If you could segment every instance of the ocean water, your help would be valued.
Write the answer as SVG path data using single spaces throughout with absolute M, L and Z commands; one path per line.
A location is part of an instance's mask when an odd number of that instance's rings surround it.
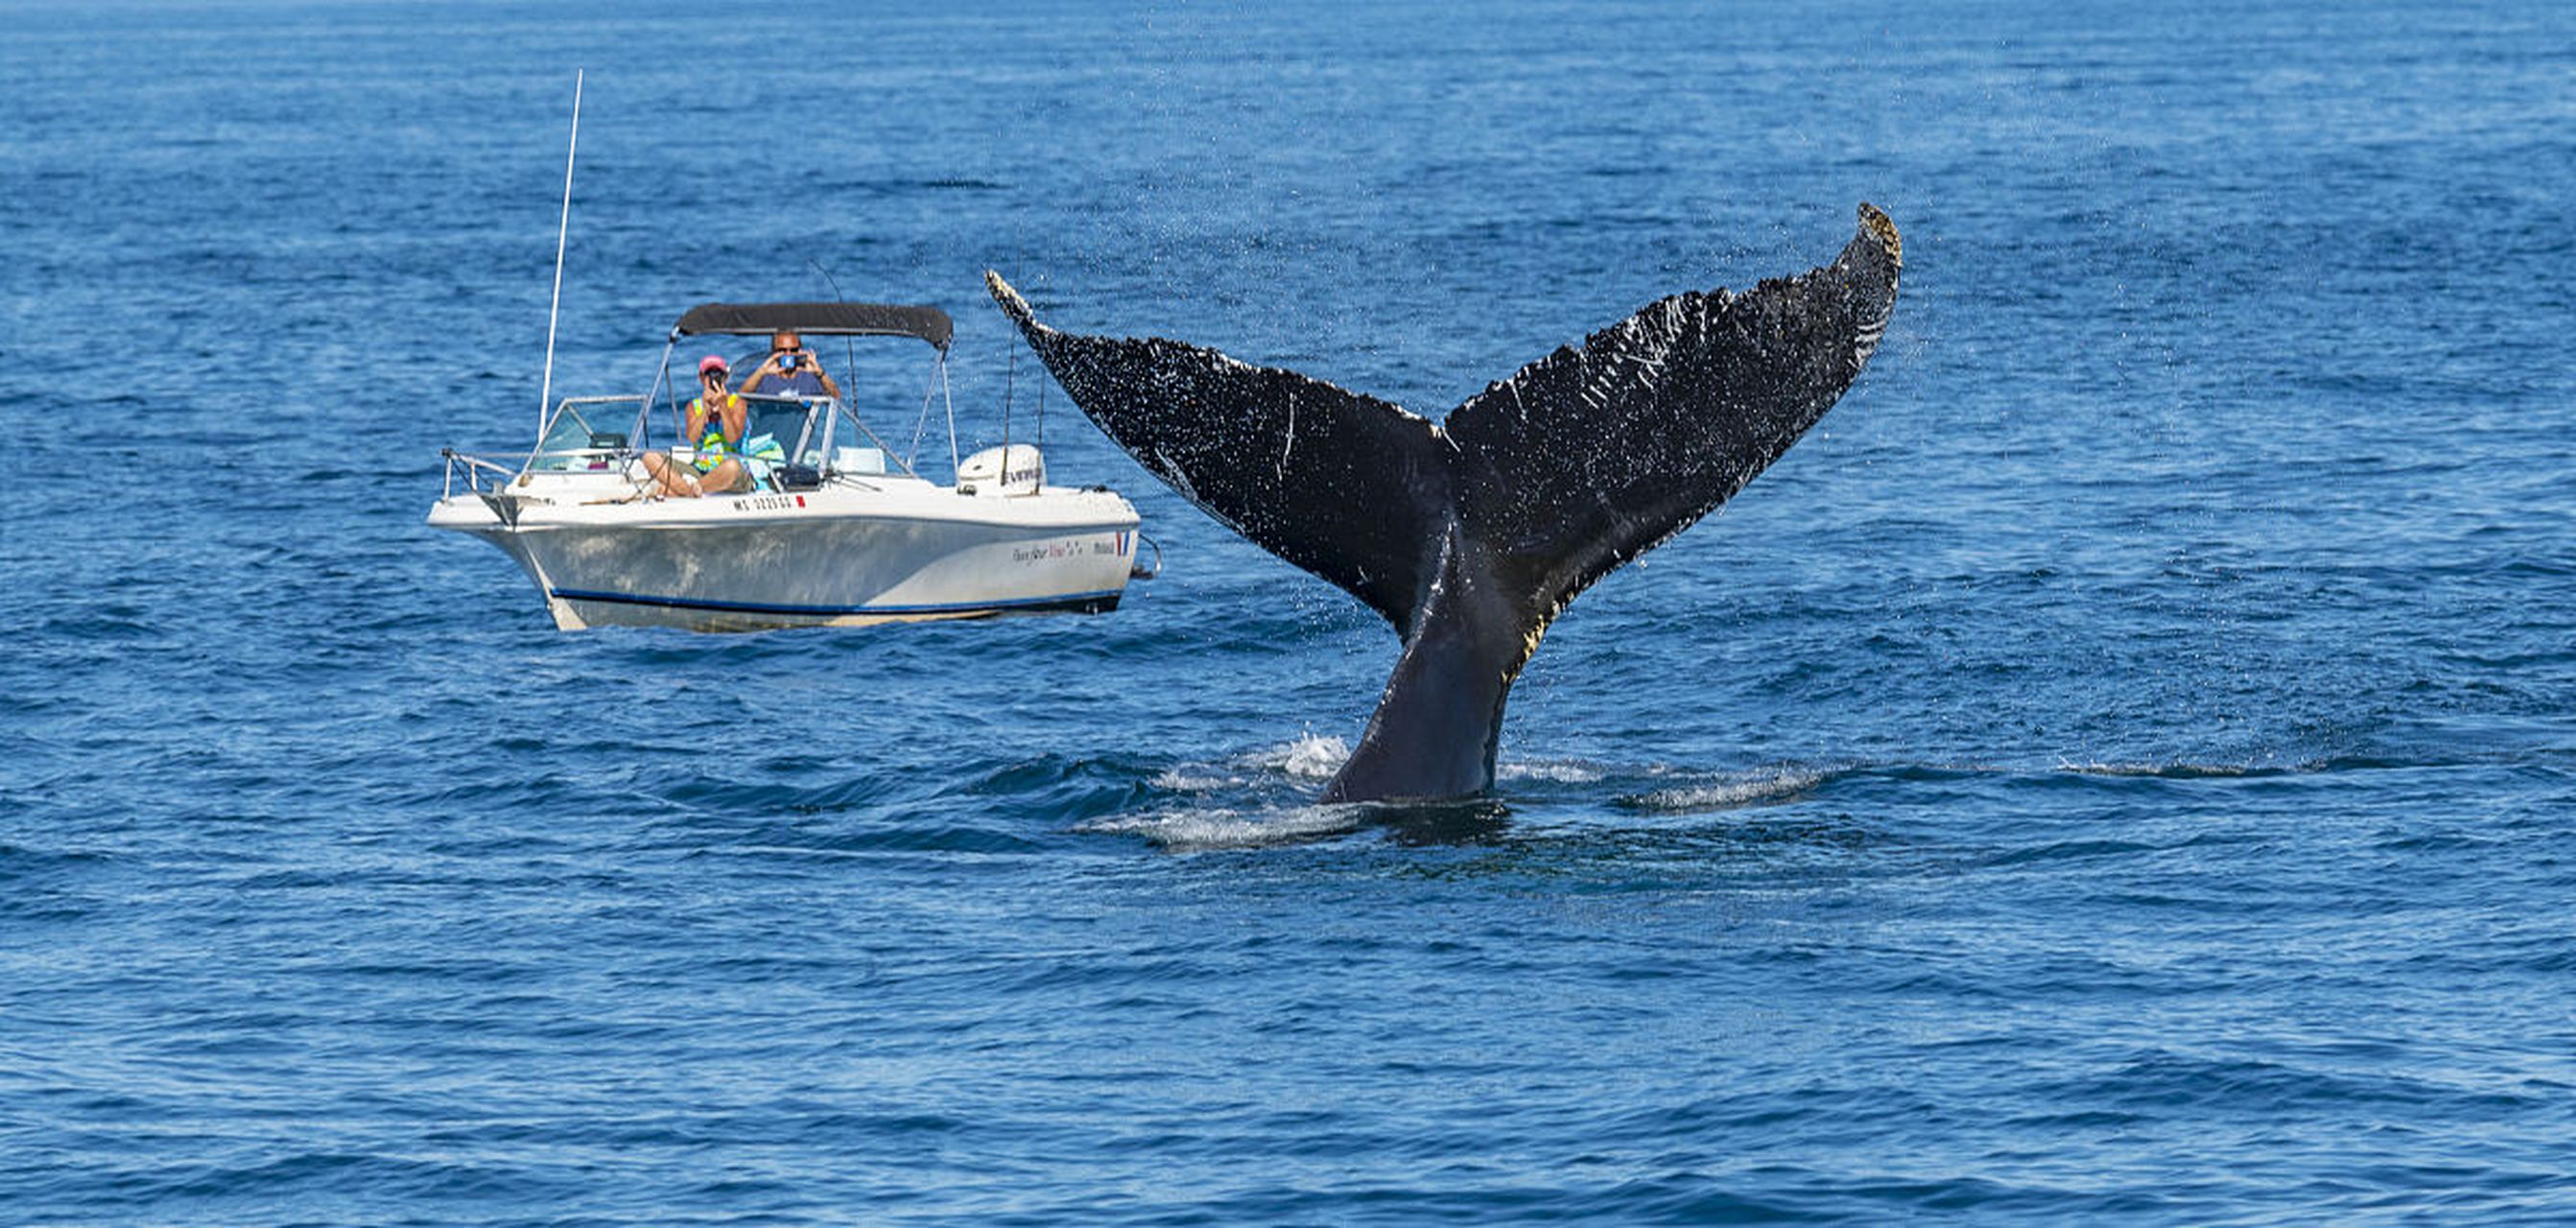
M 2576 1215 L 2576 300 L 2576 17 L 2559 4 L 2005 5 L 981 5 L 717 12 L 676 4 L 32 3 L 0 32 L 0 398 L 16 420 L 0 492 L 0 1220 L 12 1223 L 1388 1223 L 1820 1221 L 2563 1221 Z M 1575 602 L 1515 691 L 1493 798 L 1401 812 L 1312 805 L 1374 703 L 1396 643 L 1373 615 L 1196 513 L 1068 410 L 979 295 L 998 268 L 1067 329 L 1183 336 L 1431 413 L 1660 295 L 1804 270 L 1838 250 L 1865 198 L 1906 231 L 1907 279 L 1886 344 L 1843 404 L 1731 506 Z M 857 297 L 947 305 L 967 445 L 1043 424 L 1053 472 L 1133 498 L 1166 564 L 1113 615 L 742 636 L 552 631 L 527 580 L 497 551 L 423 527 L 445 447 L 525 447 L 537 406 L 574 69 L 587 71 L 555 388 L 639 391 L 678 310 L 706 299 Z

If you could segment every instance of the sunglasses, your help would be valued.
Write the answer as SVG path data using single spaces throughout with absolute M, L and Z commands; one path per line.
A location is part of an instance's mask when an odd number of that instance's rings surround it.
M 711 371 L 702 374 L 702 381 L 723 384 L 728 378 L 728 373 L 723 371 Z

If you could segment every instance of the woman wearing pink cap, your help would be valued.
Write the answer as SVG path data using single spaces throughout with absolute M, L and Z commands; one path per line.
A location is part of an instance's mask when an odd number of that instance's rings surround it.
M 695 459 L 687 469 L 677 465 L 667 453 L 646 452 L 642 459 L 649 476 L 665 496 L 699 497 L 709 493 L 736 493 L 752 489 L 753 477 L 737 458 L 747 426 L 747 412 L 741 396 L 725 390 L 730 367 L 720 356 L 708 355 L 698 364 L 703 393 L 688 404 L 682 437 L 695 440 Z

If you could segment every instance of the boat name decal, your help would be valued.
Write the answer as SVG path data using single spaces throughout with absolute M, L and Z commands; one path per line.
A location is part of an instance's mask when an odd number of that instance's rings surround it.
M 1129 534 L 1121 532 L 1106 539 L 1044 542 L 1012 548 L 1012 561 L 1022 563 L 1089 555 L 1124 555 Z

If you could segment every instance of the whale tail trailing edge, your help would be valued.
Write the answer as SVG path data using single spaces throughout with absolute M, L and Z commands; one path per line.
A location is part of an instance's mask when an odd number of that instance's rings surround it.
M 1849 388 L 1882 337 L 1898 290 L 1902 240 L 1885 214 L 1863 203 L 1858 233 L 1831 264 L 1743 291 L 1681 292 L 1541 359 L 1463 402 L 1440 427 L 1386 402 L 1281 369 L 1250 366 L 1214 350 L 1169 340 L 1066 334 L 1036 321 L 1024 298 L 989 271 L 988 289 L 1070 397 L 1116 442 L 1191 502 L 1279 556 L 1338 585 L 1390 620 L 1405 648 L 1362 741 L 1323 795 L 1334 801 L 1459 797 L 1489 788 L 1507 692 L 1550 622 L 1582 589 L 1713 511 L 1786 451 Z

